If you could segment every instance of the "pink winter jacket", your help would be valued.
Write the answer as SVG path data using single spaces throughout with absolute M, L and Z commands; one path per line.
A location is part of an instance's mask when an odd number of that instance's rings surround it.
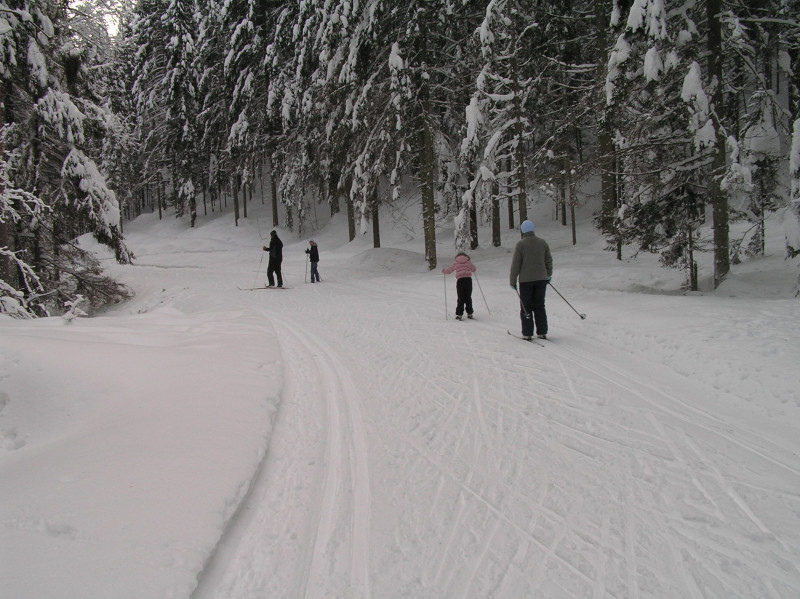
M 471 274 L 476 271 L 476 267 L 472 264 L 468 255 L 464 253 L 457 254 L 453 263 L 450 267 L 441 269 L 444 274 L 449 274 L 455 271 L 456 279 L 467 277 L 471 277 Z

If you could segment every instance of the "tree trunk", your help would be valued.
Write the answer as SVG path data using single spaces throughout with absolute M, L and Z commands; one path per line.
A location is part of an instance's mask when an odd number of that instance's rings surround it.
M 601 211 L 599 223 L 602 232 L 607 238 L 615 235 L 615 218 L 617 206 L 617 197 L 614 173 L 615 161 L 614 157 L 615 149 L 609 124 L 603 115 L 598 122 L 598 132 L 597 137 L 598 155 L 601 183 Z M 606 0 L 595 0 L 594 4 L 595 14 L 595 34 L 598 41 L 597 81 L 602 83 L 606 79 L 608 59 L 608 42 L 607 35 L 611 11 L 610 2 Z M 598 101 L 605 105 L 604 93 L 604 85 L 598 85 L 598 91 L 601 97 Z
M 492 185 L 492 192 L 493 196 L 492 203 L 492 245 L 498 248 L 501 244 L 501 234 L 500 211 L 500 205 L 498 197 L 499 191 L 499 184 L 495 181 Z
M 418 155 L 421 196 L 421 210 L 422 214 L 425 252 L 425 256 L 429 269 L 435 269 L 437 262 L 435 239 L 434 165 L 434 158 L 433 137 L 430 127 L 430 90 L 428 80 L 424 73 L 419 72 L 416 83 L 418 91 L 419 112 L 417 116 L 419 120 Z M 426 44 L 428 32 L 424 30 L 426 25 L 424 17 L 420 21 L 421 30 L 418 38 L 419 48 L 418 56 L 419 62 L 423 65 L 427 63 L 427 48 Z
M 234 179 L 231 183 L 232 187 L 232 191 L 234 206 L 234 216 L 235 226 L 238 227 L 238 223 L 240 215 L 239 210 L 238 185 L 238 175 L 234 175 Z
M 473 194 L 469 209 L 470 225 L 470 246 L 471 250 L 477 249 L 479 245 L 478 234 L 478 218 L 475 198 Z
M 265 203 L 264 196 L 264 187 L 263 183 L 264 175 L 264 164 L 263 157 L 259 163 L 258 173 L 259 173 L 258 177 L 259 181 L 261 198 L 262 205 L 266 204 Z
M 0 256 L 0 280 L 6 281 L 10 285 L 10 259 L 5 256 Z M 0 248 L 9 248 L 9 243 L 8 228 L 6 220 L 0 220 Z M 0 130 L 2 130 L 4 123 L 3 112 L 3 84 L 0 80 Z M 0 156 L 2 156 L 4 151 L 4 146 L 0 138 Z M 4 187 L 0 181 L 0 196 L 4 191 Z
M 509 231 L 515 229 L 515 216 L 512 189 L 509 179 L 507 177 L 504 191 L 507 199 L 508 227 Z M 505 159 L 505 171 L 510 173 L 512 164 L 510 158 Z
M 345 197 L 348 226 L 348 231 L 349 241 L 353 241 L 356 235 L 355 212 L 353 202 L 351 197 L 349 193 Z
M 242 179 L 241 175 L 237 175 L 237 179 L 238 183 L 241 187 L 242 191 L 243 213 L 243 218 L 248 218 L 247 209 L 247 199 L 248 185 L 242 185 Z
M 329 175 L 327 184 L 328 188 L 327 192 L 330 198 L 330 215 L 332 216 L 340 212 L 340 204 L 339 197 L 340 199 L 339 178 L 340 176 L 338 172 L 334 172 Z
M 527 220 L 527 203 L 524 135 L 523 124 L 524 117 L 522 103 L 522 91 L 519 79 L 518 64 L 516 59 L 519 49 L 515 41 L 511 54 L 510 67 L 511 91 L 513 95 L 513 111 L 512 118 L 514 122 L 510 129 L 512 139 L 514 146 L 512 154 L 513 165 L 511 170 L 514 188 L 512 194 L 518 201 L 520 222 Z
M 270 191 L 271 193 L 271 203 L 273 219 L 273 227 L 279 226 L 278 202 L 275 175 L 271 158 L 268 158 L 269 162 Z
M 576 185 L 571 173 L 568 174 L 569 180 L 569 195 L 570 215 L 572 239 L 572 244 L 577 245 L 577 237 L 575 213 L 575 209 L 577 201 Z
M 721 188 L 720 184 L 726 165 L 726 142 L 721 120 L 723 115 L 722 40 L 721 23 L 719 17 L 721 10 L 721 0 L 706 0 L 708 27 L 708 70 L 709 82 L 712 87 L 713 119 L 716 130 L 716 150 L 712 166 L 713 170 L 713 179 L 710 188 L 714 234 L 714 288 L 718 287 L 730 269 L 729 240 L 729 214 L 727 193 Z
M 422 212 L 425 246 L 425 256 L 429 269 L 433 270 L 436 266 L 437 260 L 435 242 L 435 213 L 433 171 L 433 158 L 432 135 L 427 122 L 427 114 L 423 114 L 423 122 L 421 126 L 419 137 L 419 160 L 420 178 L 422 198 Z
M 381 248 L 380 235 L 379 210 L 378 200 L 376 191 L 373 191 L 371 195 L 371 213 L 373 237 L 373 248 Z
M 159 178 L 159 182 L 157 188 L 156 199 L 158 206 L 159 221 L 163 219 L 162 206 L 162 186 L 160 182 L 160 175 Z M 150 185 L 148 182 L 148 190 L 150 190 Z M 152 193 L 152 191 L 149 192 Z

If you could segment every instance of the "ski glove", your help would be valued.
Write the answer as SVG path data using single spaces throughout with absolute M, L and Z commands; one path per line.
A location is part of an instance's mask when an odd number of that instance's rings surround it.
M 548 283 L 550 283 L 552 279 L 552 276 L 549 276 L 547 279 Z

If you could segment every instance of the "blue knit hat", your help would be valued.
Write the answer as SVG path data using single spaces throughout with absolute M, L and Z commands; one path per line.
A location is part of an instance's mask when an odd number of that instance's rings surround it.
M 534 231 L 534 227 L 533 223 L 529 220 L 526 220 L 521 223 L 520 229 L 523 234 L 525 233 L 529 233 Z

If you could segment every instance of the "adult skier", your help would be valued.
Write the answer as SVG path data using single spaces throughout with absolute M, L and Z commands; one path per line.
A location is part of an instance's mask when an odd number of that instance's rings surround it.
M 268 246 L 263 246 L 263 251 L 269 252 L 269 256 L 267 274 L 269 288 L 275 286 L 274 274 L 277 276 L 277 286 L 282 289 L 283 283 L 281 269 L 283 243 L 279 238 L 275 230 L 270 231 L 270 241 Z
M 320 278 L 318 270 L 319 254 L 318 246 L 313 239 L 309 241 L 310 247 L 304 251 L 308 255 L 311 266 L 311 283 L 319 282 Z
M 534 333 L 534 324 L 538 338 L 547 339 L 548 325 L 545 307 L 545 297 L 547 286 L 552 278 L 553 268 L 552 258 L 548 243 L 535 235 L 533 222 L 526 220 L 521 223 L 520 229 L 522 238 L 515 246 L 510 272 L 510 284 L 518 293 L 521 305 L 520 315 L 523 339 L 531 340 Z

